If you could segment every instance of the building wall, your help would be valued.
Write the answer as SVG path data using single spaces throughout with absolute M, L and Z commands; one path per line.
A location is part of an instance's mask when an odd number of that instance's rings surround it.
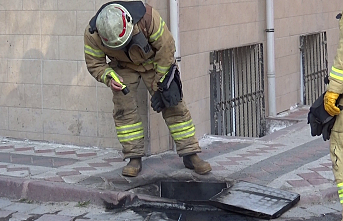
M 116 136 L 112 115 L 112 93 L 107 87 L 95 81 L 86 69 L 83 52 L 83 35 L 86 24 L 101 5 L 108 1 L 100 0 L 0 0 L 0 91 L 0 136 L 72 144 L 76 145 L 121 148 Z M 180 20 L 181 68 L 185 100 L 191 112 L 196 128 L 196 134 L 198 138 L 210 132 L 210 81 L 209 74 L 210 64 L 209 59 L 211 51 L 225 49 L 255 43 L 263 43 L 266 50 L 265 0 L 180 0 Z M 299 41 L 300 35 L 321 31 L 327 31 L 328 43 L 329 66 L 331 66 L 337 45 L 339 33 L 338 22 L 334 17 L 340 12 L 342 5 L 339 0 L 330 0 L 330 4 L 323 0 L 274 0 L 275 30 L 276 106 L 278 113 L 287 110 L 300 102 L 300 60 Z M 155 113 L 151 110 L 147 93 L 141 84 L 139 96 L 140 111 L 146 130 L 146 153 L 160 153 L 173 147 L 168 131 L 160 114 Z M 169 24 L 169 0 L 146 0 L 146 2 L 158 9 L 164 20 Z M 266 70 L 266 52 L 265 54 L 265 72 Z

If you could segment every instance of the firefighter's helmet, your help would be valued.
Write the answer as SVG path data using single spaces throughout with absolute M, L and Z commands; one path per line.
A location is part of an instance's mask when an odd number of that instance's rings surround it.
M 104 45 L 110 48 L 114 49 L 119 50 L 125 47 L 130 41 L 132 36 L 133 26 L 133 22 L 132 18 L 130 14 L 126 8 L 119 4 L 114 3 L 108 5 L 102 9 L 97 17 L 96 21 L 96 25 L 98 33 Z

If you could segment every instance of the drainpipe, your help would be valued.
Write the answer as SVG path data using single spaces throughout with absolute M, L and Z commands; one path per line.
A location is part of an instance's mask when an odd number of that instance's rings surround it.
M 275 59 L 274 38 L 274 11 L 273 0 L 266 0 L 266 22 L 267 30 L 266 28 L 267 36 L 267 65 L 268 63 L 267 69 L 268 91 L 268 96 L 269 116 L 271 117 L 275 117 L 276 115 L 276 104 L 275 77 Z
M 172 34 L 175 41 L 176 50 L 175 55 L 176 60 L 178 63 L 179 68 L 181 73 L 181 66 L 180 62 L 181 60 L 180 51 L 179 32 L 179 0 L 170 0 L 170 30 Z
M 174 55 L 180 72 L 182 75 L 181 66 L 180 46 L 179 39 L 179 0 L 171 0 L 169 1 L 170 7 L 170 30 L 175 42 L 176 52 L 175 50 L 175 55 Z M 170 135 L 169 140 L 170 145 L 174 151 L 176 151 L 176 147 L 175 143 L 171 137 Z

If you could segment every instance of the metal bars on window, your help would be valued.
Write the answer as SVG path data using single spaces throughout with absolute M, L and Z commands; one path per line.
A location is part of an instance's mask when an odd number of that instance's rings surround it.
M 211 60 L 211 98 L 211 130 L 212 134 L 233 136 L 254 137 L 263 137 L 266 133 L 265 107 L 264 88 L 263 49 L 263 44 L 257 44 L 248 46 L 211 52 L 210 58 Z
M 324 78 L 328 73 L 327 48 L 327 40 L 325 32 L 324 32 L 300 36 L 300 40 L 301 58 L 303 89 L 302 88 L 303 96 L 303 105 L 310 105 L 325 91 L 325 87 Z

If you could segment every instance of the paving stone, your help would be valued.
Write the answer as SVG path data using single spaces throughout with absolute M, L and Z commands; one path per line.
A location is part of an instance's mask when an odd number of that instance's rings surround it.
M 15 212 L 17 213 L 13 213 L 11 217 L 8 221 L 26 221 L 33 217 L 33 215 L 25 214 L 27 213 Z
M 288 180 L 290 181 L 287 181 L 291 186 L 296 187 L 301 187 L 308 186 L 311 184 L 304 180 Z
M 318 185 L 324 184 L 326 183 L 330 183 L 330 181 L 326 179 L 322 178 L 323 179 L 309 179 L 307 180 L 310 184 L 315 186 Z
M 10 205 L 3 208 L 3 209 L 12 211 L 21 212 L 28 212 L 38 207 L 38 205 L 36 204 L 20 203 L 14 203 Z
M 38 214 L 42 215 L 48 213 L 56 213 L 60 211 L 61 211 L 66 208 L 66 205 L 61 204 L 57 203 L 47 203 L 45 204 L 41 204 L 39 205 L 34 209 L 29 212 L 32 214 Z
M 98 213 L 100 214 L 104 212 L 105 210 L 105 208 L 103 208 L 89 204 L 84 207 L 81 207 L 77 204 L 79 203 L 69 203 L 67 207 L 66 207 L 57 214 L 60 215 L 61 215 L 74 217 L 87 214 L 91 211 L 93 213 Z
M 1 208 L 11 205 L 13 202 L 8 199 L 4 198 L 0 198 L 0 208 Z
M 15 213 L 15 211 L 7 210 L 0 210 L 0 218 L 5 218 L 14 213 Z
M 42 216 L 38 219 L 35 221 L 73 221 L 73 219 L 75 218 L 66 216 L 58 215 L 54 215 L 46 214 Z
M 321 205 L 309 205 L 306 209 L 307 211 L 312 213 L 316 215 L 316 216 L 320 215 L 324 215 L 325 214 L 337 212 L 338 211 L 333 210 L 332 208 L 324 207 Z

